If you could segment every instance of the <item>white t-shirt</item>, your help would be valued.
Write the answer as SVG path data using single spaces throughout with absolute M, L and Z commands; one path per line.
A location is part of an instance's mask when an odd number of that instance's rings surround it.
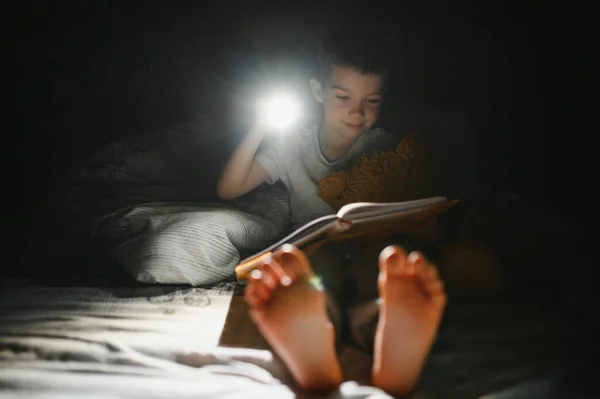
M 340 159 L 329 163 L 322 153 L 318 135 L 318 122 L 314 121 L 296 131 L 289 132 L 284 135 L 275 137 L 256 155 L 256 159 L 266 170 L 270 177 L 266 182 L 273 184 L 280 180 L 284 183 L 289 192 L 290 198 L 292 228 L 297 228 L 316 218 L 334 213 L 333 209 L 318 196 L 318 185 L 321 180 L 342 167 L 351 159 L 362 151 L 366 144 L 383 133 L 380 129 L 376 129 L 364 132 L 347 154 Z

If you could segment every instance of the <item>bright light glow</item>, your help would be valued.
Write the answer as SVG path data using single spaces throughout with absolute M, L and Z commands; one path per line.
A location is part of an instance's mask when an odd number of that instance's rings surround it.
M 259 102 L 258 116 L 263 124 L 270 128 L 278 130 L 282 130 L 289 127 L 299 120 L 300 114 L 300 103 L 293 95 L 286 93 L 275 93 L 270 96 L 265 98 Z

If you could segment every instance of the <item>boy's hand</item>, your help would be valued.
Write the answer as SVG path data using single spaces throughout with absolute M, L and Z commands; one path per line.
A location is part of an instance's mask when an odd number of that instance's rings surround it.
M 256 118 L 254 125 L 247 133 L 238 147 L 231 156 L 225 167 L 218 182 L 217 189 L 217 193 L 218 197 L 224 200 L 231 200 L 247 193 L 266 181 L 269 175 L 265 168 L 255 159 L 256 153 L 262 141 L 269 130 L 259 118 Z
M 268 113 L 270 111 L 266 105 L 264 100 L 261 99 L 257 101 L 255 108 L 254 121 L 253 125 L 251 129 L 251 133 L 263 137 L 273 130 L 273 127 L 269 124 Z
M 271 129 L 268 125 L 264 115 L 263 104 L 262 106 L 261 101 L 257 101 L 254 112 L 254 121 L 252 126 L 248 133 L 249 136 L 260 141 L 268 134 Z
M 264 124 L 260 122 L 259 124 L 258 119 L 253 126 L 251 128 L 248 133 L 248 137 L 249 136 L 259 141 L 260 141 L 266 136 L 269 131 L 268 127 Z

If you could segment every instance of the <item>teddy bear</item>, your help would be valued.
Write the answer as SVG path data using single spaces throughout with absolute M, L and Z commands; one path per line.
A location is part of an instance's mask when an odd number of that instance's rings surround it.
M 418 134 L 409 134 L 402 138 L 395 148 L 375 148 L 362 154 L 359 158 L 349 163 L 349 167 L 335 172 L 319 182 L 319 197 L 336 210 L 350 203 L 357 202 L 396 202 L 427 197 L 432 194 L 430 176 L 424 142 Z
M 336 171 L 319 182 L 319 197 L 335 210 L 354 202 L 398 202 L 418 199 L 436 195 L 434 163 L 429 154 L 425 140 L 418 133 L 411 133 L 368 150 L 352 161 L 343 169 Z M 437 266 L 445 280 L 449 293 L 471 296 L 502 294 L 505 290 L 504 279 L 500 271 L 498 259 L 490 248 L 458 235 L 450 237 L 440 237 L 439 223 L 435 222 L 435 226 L 422 226 L 423 230 L 407 237 L 389 237 L 379 242 L 361 243 L 362 248 L 350 263 L 349 267 L 363 267 L 364 263 L 372 263 L 380 249 L 389 244 L 399 244 L 409 250 L 416 249 L 423 250 L 424 246 L 434 247 L 428 255 Z M 376 293 L 362 293 L 360 297 L 369 297 Z

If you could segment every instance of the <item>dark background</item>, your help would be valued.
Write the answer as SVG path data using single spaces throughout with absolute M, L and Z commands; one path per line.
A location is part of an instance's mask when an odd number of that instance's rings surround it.
M 4 200 L 9 202 L 6 221 L 10 227 L 9 259 L 25 248 L 31 210 L 38 206 L 54 180 L 70 163 L 116 138 L 184 121 L 206 106 L 227 111 L 229 105 L 222 93 L 245 85 L 264 59 L 291 59 L 311 46 L 320 27 L 351 13 L 360 13 L 362 23 L 356 29 L 381 30 L 388 39 L 380 47 L 394 55 L 396 73 L 392 85 L 395 104 L 429 103 L 450 105 L 466 111 L 482 144 L 486 162 L 481 172 L 486 179 L 544 205 L 583 229 L 591 217 L 591 194 L 595 191 L 592 173 L 593 137 L 599 131 L 591 117 L 597 73 L 596 52 L 590 11 L 572 3 L 568 6 L 554 2 L 523 5 L 519 2 L 428 1 L 393 3 L 362 2 L 360 8 L 350 3 L 324 3 L 313 6 L 281 6 L 265 2 L 123 1 L 83 1 L 21 2 L 5 7 L 6 60 L 12 70 L 6 76 L 9 127 L 4 133 L 3 157 L 5 180 Z

